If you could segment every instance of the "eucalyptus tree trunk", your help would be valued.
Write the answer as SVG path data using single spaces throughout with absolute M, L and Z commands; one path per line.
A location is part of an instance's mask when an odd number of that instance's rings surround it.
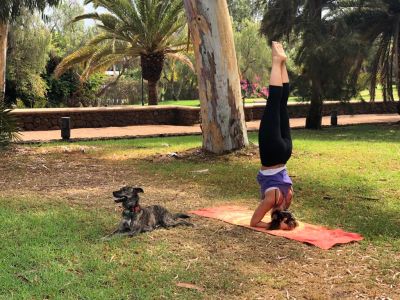
M 0 103 L 4 101 L 5 90 L 6 68 L 7 46 L 8 27 L 8 23 L 6 22 L 4 23 L 0 21 Z
M 232 26 L 226 0 L 184 0 L 185 8 L 195 52 L 201 110 L 203 138 L 203 149 L 218 154 L 239 149 L 248 145 L 248 140 L 240 88 L 240 80 L 234 44 Z

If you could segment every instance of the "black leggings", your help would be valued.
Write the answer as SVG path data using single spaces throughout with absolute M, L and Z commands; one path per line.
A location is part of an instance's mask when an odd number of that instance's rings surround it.
M 262 165 L 267 167 L 279 164 L 286 164 L 292 153 L 292 142 L 290 130 L 289 119 L 287 108 L 287 104 L 289 95 L 289 84 L 284 82 L 283 87 L 277 86 L 269 86 L 269 95 L 262 119 L 260 124 L 258 140 L 259 140 L 259 152 Z

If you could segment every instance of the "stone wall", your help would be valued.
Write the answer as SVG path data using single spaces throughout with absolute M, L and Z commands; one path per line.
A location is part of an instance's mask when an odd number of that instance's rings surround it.
M 88 128 L 139 125 L 159 124 L 172 125 L 192 125 L 200 122 L 200 108 L 196 107 L 168 106 L 141 107 L 135 106 L 123 106 L 119 107 L 79 108 L 39 109 L 15 109 L 12 113 L 19 121 L 21 130 L 29 131 L 32 130 L 53 130 L 60 129 L 60 117 L 70 117 L 72 128 Z M 330 115 L 332 111 L 336 110 L 339 115 L 358 114 L 385 113 L 397 113 L 396 104 L 392 102 L 388 103 L 379 102 L 373 103 L 357 103 L 345 104 L 329 102 L 324 104 L 323 115 Z M 246 105 L 245 110 L 246 121 L 261 119 L 265 105 L 261 103 L 262 104 Z M 294 103 L 289 105 L 289 113 L 292 118 L 304 117 L 307 115 L 309 104 Z

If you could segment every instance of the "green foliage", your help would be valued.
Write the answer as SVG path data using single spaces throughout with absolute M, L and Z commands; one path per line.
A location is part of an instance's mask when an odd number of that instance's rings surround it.
M 50 33 L 44 25 L 39 16 L 30 14 L 26 12 L 19 16 L 10 28 L 8 46 L 6 88 L 6 103 L 16 103 L 18 98 L 24 103 L 26 107 L 44 107 L 46 103 L 47 82 L 41 76 L 45 69 L 50 49 L 51 38 Z
M 56 8 L 52 9 L 46 20 L 46 25 L 49 29 L 52 35 L 52 52 L 54 56 L 60 57 L 64 57 L 85 44 L 94 34 L 95 27 L 91 27 L 85 28 L 84 21 L 74 22 L 70 22 L 76 17 L 84 13 L 84 8 L 79 1 L 73 0 L 61 2 Z
M 246 79 L 252 82 L 255 81 L 256 77 L 260 77 L 261 79 L 259 83 L 262 85 L 266 85 L 269 80 L 269 71 L 271 67 L 271 50 L 267 43 L 265 38 L 259 34 L 260 24 L 256 22 L 245 20 L 242 25 L 242 29 L 238 31 L 234 31 L 234 35 L 236 52 L 241 79 Z
M 177 60 L 171 60 L 165 62 L 165 66 L 163 70 L 163 75 L 160 81 L 162 86 L 161 99 L 163 101 L 167 99 L 175 100 L 186 99 L 198 99 L 197 77 L 191 68 Z M 188 58 L 194 63 L 194 53 L 188 53 Z
M 186 26 L 186 19 L 183 8 L 183 2 L 179 0 L 148 1 L 140 0 L 130 1 L 120 0 L 116 1 L 104 0 L 87 0 L 86 4 L 91 3 L 97 8 L 101 8 L 107 11 L 106 13 L 92 13 L 79 16 L 74 20 L 92 19 L 97 22 L 99 32 L 85 45 L 63 59 L 56 71 L 57 77 L 74 66 L 86 63 L 82 76 L 86 80 L 91 74 L 104 71 L 116 64 L 127 67 L 140 57 L 144 79 L 156 83 L 160 78 L 165 58 L 178 59 L 192 67 L 190 60 L 180 52 L 185 51 L 187 41 L 183 33 Z
M 0 20 L 7 21 L 15 19 L 22 13 L 26 10 L 32 13 L 34 10 L 38 10 L 44 12 L 46 6 L 56 6 L 61 0 L 2 0 L 0 3 Z
M 67 106 L 73 94 L 76 93 L 81 85 L 79 77 L 75 70 L 69 70 L 65 73 L 59 78 L 55 78 L 53 73 L 56 67 L 61 60 L 61 58 L 50 54 L 49 60 L 46 67 L 46 73 L 44 77 L 48 85 L 48 94 L 47 92 L 48 106 L 53 107 Z
M 19 136 L 18 131 L 17 122 L 14 117 L 10 114 L 11 110 L 7 109 L 2 102 L 1 104 L 0 102 L 0 149 L 1 149 L 9 145 L 10 142 L 14 140 L 19 140 Z
M 132 104 L 136 104 L 141 102 L 141 84 L 140 79 L 136 79 L 129 76 L 123 76 L 114 84 L 107 89 L 104 94 L 99 97 L 100 105 L 111 105 Z M 110 77 L 105 80 L 104 84 L 107 85 L 112 83 L 116 78 Z
M 353 29 L 354 33 L 353 38 L 358 40 L 366 46 L 370 51 L 370 58 L 365 54 L 363 58 L 367 60 L 367 65 L 369 76 L 371 100 L 375 100 L 375 89 L 379 83 L 383 89 L 383 99 L 394 101 L 393 85 L 396 84 L 398 92 L 400 91 L 399 58 L 399 53 L 400 43 L 399 39 L 400 33 L 400 4 L 398 0 L 378 0 L 354 1 L 347 1 L 350 8 L 340 13 L 339 16 Z M 399 103 L 399 113 L 400 111 L 400 101 Z
M 98 106 L 99 102 L 99 100 L 97 96 L 96 95 L 97 92 L 103 84 L 106 77 L 106 75 L 98 73 L 92 75 L 84 82 L 83 82 L 79 89 L 74 98 L 76 99 L 77 103 L 70 104 L 69 106 L 75 106 L 76 104 L 87 107 L 88 106 Z
M 246 21 L 251 21 L 255 22 L 259 20 L 262 15 L 259 13 L 262 11 L 261 8 L 263 5 L 260 0 L 227 0 L 229 11 L 234 23 L 234 27 L 239 30 L 244 26 Z
M 347 101 L 357 93 L 356 88 L 357 77 L 361 69 L 363 56 L 366 50 L 358 40 L 353 39 L 351 27 L 336 16 L 336 12 L 347 7 L 345 3 L 340 1 L 326 0 L 301 1 L 291 0 L 267 0 L 266 5 L 266 10 L 262 21 L 261 32 L 267 36 L 270 41 L 284 39 L 288 41 L 294 40 L 297 47 L 294 61 L 300 68 L 298 76 L 293 81 L 297 87 L 297 91 L 302 97 L 311 98 L 311 104 L 306 123 L 307 128 L 317 129 L 321 128 L 322 104 L 325 99 Z

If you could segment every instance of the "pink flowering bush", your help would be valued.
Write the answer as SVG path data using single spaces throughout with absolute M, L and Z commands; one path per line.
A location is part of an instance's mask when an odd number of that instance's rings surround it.
M 240 80 L 242 96 L 243 100 L 246 98 L 254 98 L 258 97 L 263 98 L 268 98 L 269 92 L 267 87 L 263 86 L 260 85 L 260 76 L 256 75 L 253 82 L 250 82 L 248 78 Z

